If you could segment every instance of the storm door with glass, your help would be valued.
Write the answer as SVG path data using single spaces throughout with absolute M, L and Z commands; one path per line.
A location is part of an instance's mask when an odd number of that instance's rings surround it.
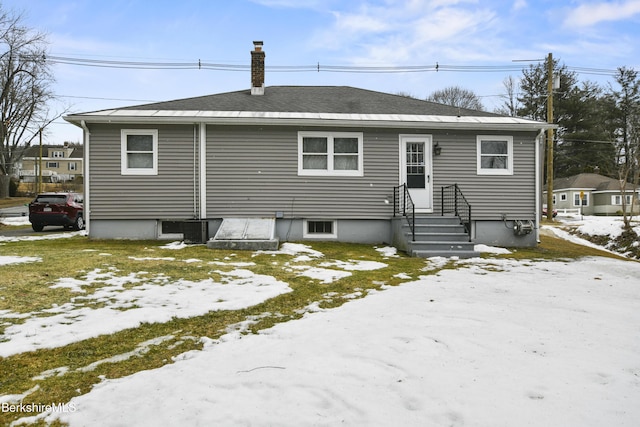
M 401 151 L 400 155 L 401 161 L 401 184 L 406 184 L 414 204 L 417 212 L 432 212 L 432 169 L 431 162 L 432 158 L 431 153 L 432 142 L 430 136 L 422 135 L 401 135 L 400 139 L 401 143 Z

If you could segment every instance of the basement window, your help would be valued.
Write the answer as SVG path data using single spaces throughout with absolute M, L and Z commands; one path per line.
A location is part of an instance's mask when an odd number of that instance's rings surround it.
M 157 175 L 158 153 L 158 130 L 136 129 L 121 129 L 121 175 Z
M 303 225 L 304 229 L 303 236 L 305 238 L 337 238 L 336 220 L 305 220 Z

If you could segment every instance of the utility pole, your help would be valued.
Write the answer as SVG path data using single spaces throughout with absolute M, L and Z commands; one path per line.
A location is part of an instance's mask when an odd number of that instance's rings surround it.
M 553 221 L 553 128 L 549 127 L 547 130 L 547 151 L 546 149 L 547 161 L 547 219 Z M 549 53 L 547 61 L 548 69 L 547 100 L 547 121 L 549 125 L 553 124 L 553 69 L 554 67 L 552 53 Z
M 39 133 L 39 159 L 37 183 L 37 193 L 43 192 L 42 191 L 42 159 L 43 155 L 42 136 L 42 128 L 40 128 Z

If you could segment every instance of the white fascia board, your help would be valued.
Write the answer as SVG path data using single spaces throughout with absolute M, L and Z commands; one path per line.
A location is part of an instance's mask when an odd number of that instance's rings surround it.
M 455 116 L 390 114 L 363 114 L 284 112 L 219 111 L 161 110 L 106 110 L 97 112 L 65 116 L 64 119 L 77 125 L 82 119 L 89 123 L 192 123 L 196 121 L 209 124 L 270 125 L 298 125 L 302 124 L 320 126 L 392 127 L 401 128 L 420 128 L 443 129 L 447 128 L 513 130 L 538 130 L 558 127 L 545 123 L 521 118 L 509 117 Z

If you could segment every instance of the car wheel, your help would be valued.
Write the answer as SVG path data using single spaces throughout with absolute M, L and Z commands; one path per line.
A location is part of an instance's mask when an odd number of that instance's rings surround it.
M 74 230 L 78 231 L 84 229 L 84 221 L 82 216 L 78 215 L 73 226 Z
M 32 223 L 32 229 L 37 232 L 41 232 L 43 230 L 44 226 L 44 225 L 36 223 Z

